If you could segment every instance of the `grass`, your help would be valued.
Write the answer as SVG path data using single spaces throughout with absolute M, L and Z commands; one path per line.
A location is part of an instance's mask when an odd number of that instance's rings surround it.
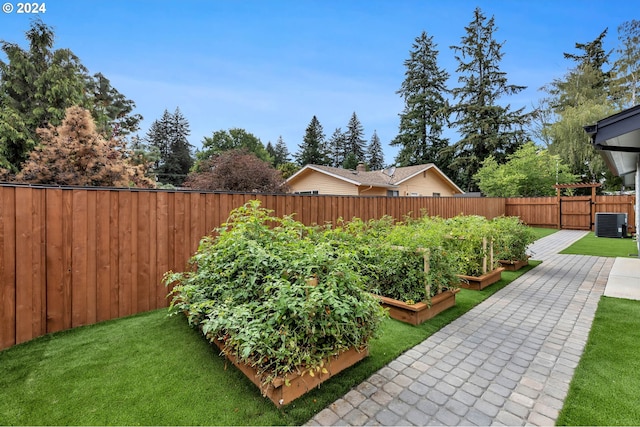
M 602 297 L 599 303 L 595 318 L 584 353 L 572 380 L 567 398 L 556 425 L 640 425 L 640 380 L 638 376 L 640 369 L 640 341 L 637 336 L 640 329 L 640 301 Z
M 587 235 L 560 253 L 565 254 L 573 254 L 599 256 L 612 257 L 637 257 L 638 253 L 637 244 L 635 240 L 628 238 L 616 238 L 596 237 L 594 232 L 589 232 Z
M 380 336 L 371 343 L 369 357 L 283 408 L 278 410 L 241 372 L 231 365 L 227 366 L 216 350 L 204 340 L 198 332 L 190 328 L 183 317 L 168 317 L 164 309 L 45 336 L 0 352 L 0 424 L 5 425 L 302 425 L 318 412 L 408 349 L 419 343 L 539 263 L 531 261 L 531 265 L 517 272 L 504 272 L 502 280 L 482 291 L 461 290 L 457 295 L 456 306 L 417 327 L 389 319 L 384 322 Z
M 576 369 L 562 410 L 557 421 L 557 425 L 640 425 L 640 379 L 638 375 L 640 371 L 640 343 L 637 333 L 640 328 L 640 301 L 602 297 L 599 303 L 584 352 Z M 630 239 L 598 238 L 591 232 L 561 253 L 613 257 L 624 257 L 637 254 L 636 242 Z

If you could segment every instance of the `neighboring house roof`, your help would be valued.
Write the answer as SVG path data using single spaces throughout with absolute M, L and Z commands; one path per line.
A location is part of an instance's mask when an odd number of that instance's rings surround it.
M 310 164 L 306 165 L 300 170 L 286 180 L 289 181 L 293 180 L 298 176 L 309 170 L 313 170 L 347 182 L 355 185 L 379 187 L 393 189 L 398 188 L 399 185 L 421 173 L 431 169 L 435 171 L 453 188 L 461 193 L 465 193 L 439 169 L 432 163 L 425 164 L 406 167 L 397 167 L 391 176 L 384 171 L 380 170 L 376 171 L 368 171 L 354 170 L 317 165 Z

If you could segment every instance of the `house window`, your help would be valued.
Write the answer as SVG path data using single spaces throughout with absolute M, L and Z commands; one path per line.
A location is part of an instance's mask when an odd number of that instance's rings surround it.
M 315 195 L 319 194 L 319 190 L 311 190 L 307 191 L 302 191 L 294 192 L 294 194 L 305 195 Z
M 431 195 L 434 197 L 441 197 L 441 193 L 437 192 L 435 192 Z
M 387 196 L 390 197 L 398 197 L 399 195 L 399 191 L 397 190 L 387 190 Z

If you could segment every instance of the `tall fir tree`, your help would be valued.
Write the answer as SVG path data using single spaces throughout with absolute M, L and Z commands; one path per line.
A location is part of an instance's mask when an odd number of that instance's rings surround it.
M 600 119 L 616 112 L 616 92 L 610 90 L 614 85 L 612 81 L 612 72 L 604 68 L 609 61 L 609 54 L 604 51 L 603 40 L 608 30 L 604 30 L 593 41 L 586 43 L 574 43 L 578 53 L 564 53 L 564 58 L 572 60 L 575 64 L 562 79 L 556 79 L 544 88 L 550 96 L 546 99 L 549 110 L 555 120 L 546 127 L 545 132 L 550 139 L 549 152 L 560 157 L 563 162 L 569 166 L 571 172 L 585 181 L 598 181 L 607 174 L 607 169 L 600 155 L 596 152 L 583 128 L 585 124 L 593 123 Z M 610 181 L 621 182 L 616 179 L 609 175 Z
M 0 60 L 0 166 L 15 172 L 19 171 L 22 165 L 38 142 L 36 129 L 61 124 L 68 107 L 79 106 L 88 109 L 92 115 L 98 131 L 108 140 L 113 136 L 120 138 L 137 130 L 142 116 L 130 113 L 136 106 L 111 86 L 109 81 L 100 74 L 90 76 L 78 57 L 69 49 L 53 49 L 55 38 L 53 29 L 37 18 L 26 33 L 28 48 L 23 50 L 19 45 L 4 40 L 0 41 L 0 47 L 7 58 L 7 62 Z
M 347 147 L 345 135 L 340 127 L 335 129 L 328 142 L 330 162 L 329 161 L 329 166 L 336 167 L 342 167 L 343 163 L 348 155 L 349 151 L 348 147 Z
M 352 152 L 357 162 L 365 162 L 365 149 L 366 141 L 364 138 L 364 129 L 355 112 L 354 111 L 348 123 L 345 133 L 345 143 L 347 150 L 347 155 Z
M 177 107 L 173 115 L 166 110 L 164 111 L 161 119 L 153 122 L 147 134 L 147 140 L 150 146 L 155 147 L 159 153 L 159 157 L 155 164 L 153 172 L 157 175 L 159 181 L 165 184 L 170 184 L 175 186 L 179 186 L 183 183 L 187 176 L 193 163 L 192 146 L 187 139 L 190 134 L 189 123 Z
M 455 118 L 453 123 L 458 129 L 460 140 L 446 149 L 453 157 L 450 167 L 450 173 L 456 173 L 452 177 L 457 184 L 468 191 L 476 191 L 478 187 L 473 178 L 481 166 L 483 160 L 492 154 L 499 164 L 506 160 L 506 156 L 512 153 L 528 139 L 524 128 L 530 120 L 530 115 L 523 112 L 525 107 L 512 111 L 510 105 L 499 105 L 498 102 L 503 96 L 517 94 L 527 87 L 508 84 L 506 74 L 500 68 L 500 63 L 503 57 L 502 48 L 504 43 L 495 42 L 494 35 L 496 29 L 494 17 L 487 19 L 480 9 L 476 7 L 473 19 L 465 29 L 467 34 L 462 38 L 460 46 L 450 46 L 456 52 L 455 57 L 459 65 L 456 70 L 459 74 L 457 82 L 462 85 L 451 90 L 456 102 L 452 109 Z
M 279 166 L 289 162 L 290 160 L 290 154 L 286 145 L 283 140 L 282 136 L 279 136 L 275 146 L 269 141 L 266 146 L 266 150 L 272 158 L 272 164 L 274 168 L 278 168 Z
M 377 134 L 376 129 L 374 131 L 369 144 L 367 148 L 366 158 L 366 162 L 368 166 L 371 170 L 382 170 L 384 167 L 384 156 L 380 140 Z
M 616 70 L 616 88 L 619 94 L 618 98 L 623 109 L 637 105 L 640 101 L 640 21 L 634 19 L 625 22 L 618 27 L 618 37 L 620 44 L 617 50 L 619 56 L 615 63 L 614 69 Z
M 304 166 L 308 164 L 324 165 L 328 165 L 330 161 L 326 150 L 325 135 L 322 126 L 316 116 L 314 115 L 306 129 L 302 144 L 299 145 L 299 149 L 295 156 L 296 161 L 300 166 Z
M 404 109 L 400 116 L 399 133 L 390 145 L 401 147 L 396 159 L 396 163 L 401 166 L 408 166 L 429 163 L 433 163 L 445 171 L 448 166 L 442 150 L 448 146 L 449 141 L 441 135 L 449 117 L 448 106 L 445 96 L 449 92 L 446 84 L 449 74 L 437 66 L 438 52 L 432 38 L 424 32 L 416 38 L 411 50 L 409 59 L 405 60 L 405 77 L 400 90 L 396 92 L 401 95 L 405 104 Z

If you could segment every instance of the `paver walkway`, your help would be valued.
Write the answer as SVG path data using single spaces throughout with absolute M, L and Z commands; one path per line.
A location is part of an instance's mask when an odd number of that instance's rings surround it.
M 393 361 L 315 416 L 307 425 L 554 425 L 567 393 L 572 376 L 585 346 L 599 299 L 603 293 L 614 258 L 556 254 L 581 237 L 587 232 L 562 230 L 540 240 L 530 248 L 534 258 L 544 262 Z

